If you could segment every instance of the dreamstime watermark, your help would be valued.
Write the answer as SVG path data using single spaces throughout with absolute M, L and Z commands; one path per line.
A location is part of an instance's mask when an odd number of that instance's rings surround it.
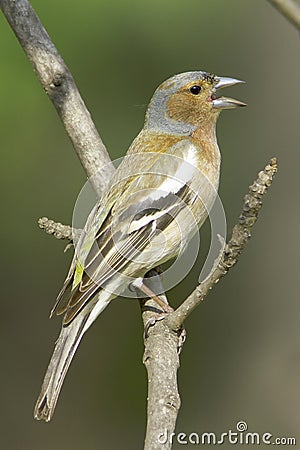
M 147 152 L 139 154 L 130 154 L 113 162 L 117 169 L 110 185 L 107 196 L 98 201 L 92 187 L 91 179 L 87 181 L 77 198 L 73 213 L 73 229 L 85 229 L 81 237 L 73 235 L 77 260 L 82 264 L 88 277 L 104 289 L 114 295 L 121 295 L 125 297 L 136 297 L 136 291 L 131 288 L 141 267 L 152 268 L 163 263 L 173 257 L 172 263 L 163 271 L 163 291 L 171 289 L 182 281 L 194 266 L 200 247 L 200 236 L 198 222 L 202 224 L 207 216 L 210 222 L 211 234 L 210 248 L 198 280 L 204 280 L 220 256 L 220 250 L 226 236 L 226 219 L 223 206 L 217 192 L 217 179 L 212 180 L 192 164 L 174 155 L 162 154 L 158 158 L 156 153 Z M 164 291 L 154 293 L 159 295 Z
M 275 436 L 271 433 L 267 432 L 263 433 L 253 432 L 248 431 L 248 424 L 244 421 L 237 422 L 235 430 L 228 429 L 228 431 L 219 433 L 210 432 L 196 433 L 198 432 L 185 433 L 181 432 L 177 433 L 168 433 L 166 430 L 158 435 L 158 443 L 163 445 L 170 441 L 171 444 L 176 443 L 183 445 L 220 445 L 226 444 L 235 445 L 273 445 L 296 446 L 296 437 L 282 437 Z

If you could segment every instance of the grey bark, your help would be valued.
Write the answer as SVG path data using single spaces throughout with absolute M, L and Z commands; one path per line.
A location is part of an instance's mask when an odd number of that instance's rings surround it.
M 88 177 L 92 177 L 91 182 L 99 197 L 104 192 L 113 173 L 114 169 L 107 151 L 103 143 L 69 70 L 50 38 L 28 0 L 0 0 L 0 6 L 4 14 L 33 67 L 38 78 L 57 111 L 67 133 L 70 138 Z M 96 173 L 100 175 L 93 177 Z

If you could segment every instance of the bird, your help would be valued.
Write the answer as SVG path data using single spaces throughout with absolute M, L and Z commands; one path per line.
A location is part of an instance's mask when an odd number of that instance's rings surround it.
M 130 146 L 122 162 L 115 172 L 107 190 L 97 202 L 89 215 L 82 233 L 75 247 L 74 257 L 65 281 L 50 315 L 63 315 L 61 331 L 54 348 L 34 410 L 34 418 L 48 422 L 52 418 L 67 371 L 84 334 L 99 315 L 111 301 L 132 286 L 150 294 L 142 280 L 150 270 L 175 257 L 186 248 L 187 244 L 205 220 L 218 190 L 221 158 L 216 135 L 216 122 L 222 110 L 245 106 L 243 102 L 218 95 L 219 90 L 243 82 L 234 78 L 218 76 L 204 71 L 191 71 L 174 75 L 162 83 L 155 91 L 146 110 L 144 126 Z M 152 293 L 155 300 L 160 299 L 159 295 Z M 165 303 L 160 300 L 160 307 Z

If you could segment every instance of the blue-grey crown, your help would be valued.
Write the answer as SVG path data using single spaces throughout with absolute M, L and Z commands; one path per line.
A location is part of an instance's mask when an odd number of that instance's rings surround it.
M 190 124 L 171 119 L 166 113 L 166 105 L 169 98 L 183 86 L 191 82 L 195 81 L 195 82 L 202 78 L 205 79 L 209 79 L 213 81 L 215 77 L 211 74 L 203 71 L 193 71 L 189 72 L 181 73 L 171 77 L 161 84 L 156 90 L 150 102 L 146 113 L 145 128 L 150 129 L 157 130 L 169 133 L 182 135 L 184 134 L 189 135 L 197 128 Z

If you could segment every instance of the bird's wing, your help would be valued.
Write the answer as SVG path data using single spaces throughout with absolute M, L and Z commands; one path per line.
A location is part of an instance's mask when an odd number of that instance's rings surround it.
M 175 177 L 183 160 L 179 158 L 172 159 L 172 166 L 167 168 L 168 175 L 161 169 L 167 163 L 162 156 L 156 153 L 153 157 L 149 154 L 147 163 L 143 163 L 148 169 L 141 174 L 141 169 L 138 165 L 139 173 L 135 175 L 125 167 L 120 169 L 121 175 L 102 204 L 107 205 L 105 213 L 99 213 L 101 206 L 97 205 L 89 217 L 85 231 L 85 235 L 82 240 L 77 257 L 75 273 L 66 280 L 69 286 L 73 278 L 73 284 L 70 297 L 64 302 L 60 297 L 56 306 L 57 315 L 65 313 L 63 324 L 68 325 L 96 293 L 116 274 L 124 271 L 127 266 L 151 241 L 157 230 L 164 231 L 190 200 L 191 191 L 187 180 L 179 180 Z M 149 261 L 149 269 L 156 262 L 154 258 L 153 262 Z
M 68 308 L 70 297 L 72 292 L 80 282 L 83 275 L 85 264 L 85 260 L 87 256 L 95 247 L 94 242 L 98 239 L 100 235 L 105 236 L 105 232 L 109 227 L 111 220 L 111 206 L 120 197 L 120 193 L 124 193 L 130 184 L 139 175 L 132 173 L 132 168 L 138 166 L 142 171 L 151 162 L 148 156 L 144 158 L 140 154 L 134 155 L 130 159 L 125 157 L 122 163 L 117 170 L 113 178 L 111 188 L 103 198 L 99 200 L 89 215 L 83 231 L 77 244 L 75 254 L 71 263 L 69 271 L 61 289 L 58 294 L 54 305 L 50 313 L 50 319 L 55 313 L 59 315 L 63 314 Z M 151 153 L 150 157 L 154 162 L 159 155 L 158 153 Z
M 100 201 L 92 210 L 82 231 L 78 242 L 75 246 L 75 252 L 69 271 L 61 289 L 58 294 L 54 305 L 50 313 L 50 319 L 56 311 L 57 316 L 58 315 L 62 314 L 68 306 L 72 289 L 74 288 L 74 285 L 80 281 L 83 273 L 84 260 L 90 251 L 94 241 L 94 237 L 98 227 L 101 227 L 105 219 L 106 213 L 105 208 L 100 209 Z M 96 218 L 98 223 L 97 228 L 95 226 Z

